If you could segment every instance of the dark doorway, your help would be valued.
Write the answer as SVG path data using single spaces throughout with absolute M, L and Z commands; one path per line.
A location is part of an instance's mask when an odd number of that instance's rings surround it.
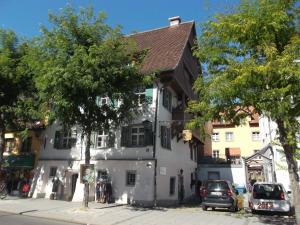
M 78 179 L 78 174 L 72 174 L 71 183 L 71 201 L 73 197 L 73 196 L 75 192 L 77 179 Z
M 179 174 L 178 177 L 178 197 L 179 203 L 182 203 L 184 198 L 184 191 L 185 193 L 184 188 L 184 178 L 183 174 Z

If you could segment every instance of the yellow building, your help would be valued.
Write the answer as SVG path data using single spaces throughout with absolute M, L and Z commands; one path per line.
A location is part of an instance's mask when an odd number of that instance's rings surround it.
M 243 124 L 239 126 L 235 126 L 229 123 L 223 122 L 216 122 L 208 123 L 207 128 L 208 131 L 211 135 L 206 138 L 204 150 L 204 156 L 211 156 L 213 159 L 223 161 L 231 161 L 233 162 L 241 157 L 246 157 L 250 156 L 263 147 L 260 140 L 260 130 L 259 126 L 258 115 L 252 117 L 254 118 L 249 117 L 245 120 Z
M 20 195 L 20 183 L 25 180 L 29 183 L 33 176 L 33 170 L 36 164 L 38 159 L 41 146 L 43 142 L 43 139 L 41 135 L 43 128 L 39 128 L 37 129 L 28 131 L 26 138 L 21 138 L 18 132 L 9 132 L 5 133 L 5 148 L 3 154 L 3 159 L 1 171 L 1 175 L 6 181 L 9 193 L 15 195 Z

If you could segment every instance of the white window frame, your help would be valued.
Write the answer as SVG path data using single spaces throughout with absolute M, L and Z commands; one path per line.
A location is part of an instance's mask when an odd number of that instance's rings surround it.
M 234 133 L 232 132 L 226 132 L 225 135 L 225 139 L 228 143 L 229 142 L 234 140 Z
M 65 149 L 69 148 L 69 145 L 72 140 L 72 131 L 70 130 L 65 130 L 63 131 L 62 132 L 62 148 Z
M 133 126 L 129 129 L 131 129 L 131 143 L 133 147 L 144 146 L 145 140 L 145 131 L 144 126 L 140 125 L 136 126 Z M 136 143 L 133 142 L 133 138 L 136 137 Z M 134 129 L 136 129 L 136 132 L 133 132 Z
M 107 147 L 108 133 L 109 132 L 105 132 L 104 130 L 102 131 L 97 132 L 96 143 L 96 147 L 99 148 L 105 148 Z M 101 141 L 98 140 L 101 138 Z
M 220 136 L 219 132 L 213 132 L 213 134 L 211 136 L 212 141 L 217 142 L 215 141 L 220 141 Z
M 260 132 L 258 131 L 253 131 L 252 134 L 252 141 L 260 141 Z
M 213 150 L 212 154 L 212 158 L 217 159 L 221 158 L 220 157 L 220 151 L 218 150 Z
M 135 93 L 138 97 L 138 106 L 144 105 L 142 104 L 145 102 L 146 98 L 146 88 L 143 86 L 140 86 L 136 87 Z M 143 100 L 142 98 L 143 95 Z

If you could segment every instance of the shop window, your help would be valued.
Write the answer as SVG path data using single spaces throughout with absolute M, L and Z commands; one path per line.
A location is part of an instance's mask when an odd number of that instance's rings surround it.
M 16 146 L 16 143 L 14 138 L 9 138 L 5 139 L 5 151 L 8 152 L 12 152 Z
M 22 145 L 21 152 L 26 152 L 28 153 L 32 151 L 31 146 L 32 148 L 32 137 L 28 137 L 23 141 Z
M 103 180 L 107 180 L 108 179 L 108 175 L 106 170 L 98 170 L 97 177 L 98 180 L 101 180 L 99 179 Z
M 52 178 L 50 177 L 55 177 L 57 172 L 57 167 L 50 167 L 49 177 Z

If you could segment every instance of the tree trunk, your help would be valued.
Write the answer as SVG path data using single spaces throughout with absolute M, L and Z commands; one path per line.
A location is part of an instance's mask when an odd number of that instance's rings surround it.
M 85 155 L 85 164 L 88 165 L 90 164 L 90 154 L 91 138 L 91 130 L 88 130 L 86 133 L 86 138 L 87 138 L 86 142 Z M 85 182 L 84 185 L 84 193 L 83 204 L 84 208 L 88 208 L 89 196 L 89 182 Z
M 281 143 L 284 150 L 285 155 L 288 167 L 288 170 L 290 182 L 292 190 L 292 201 L 295 211 L 296 221 L 298 225 L 300 225 L 300 196 L 299 179 L 297 162 L 294 155 L 296 148 L 288 143 L 287 137 L 288 137 L 287 129 L 286 129 L 283 121 L 281 120 L 277 120 L 278 129 L 279 133 L 279 137 L 280 143 Z
M 5 133 L 4 122 L 2 118 L 3 118 L 3 114 L 2 113 L 0 120 L 0 169 L 1 171 L 3 160 L 3 155 L 5 148 Z

